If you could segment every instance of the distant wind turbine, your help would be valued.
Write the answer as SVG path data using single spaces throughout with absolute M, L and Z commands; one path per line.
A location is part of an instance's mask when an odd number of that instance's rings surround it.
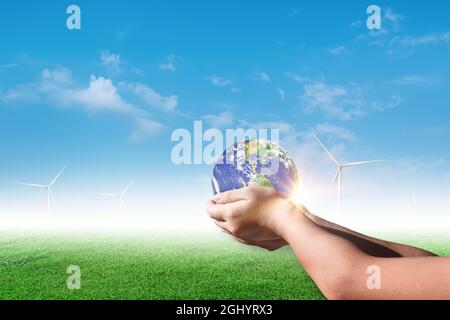
M 338 186 L 338 213 L 340 217 L 342 210 L 342 185 L 343 169 L 349 167 L 360 166 L 375 163 L 383 162 L 383 160 L 363 161 L 359 162 L 355 162 L 342 164 L 336 160 L 336 159 L 331 153 L 324 145 L 319 139 L 318 137 L 314 135 L 315 140 L 317 141 L 336 165 L 337 169 L 336 173 L 332 181 L 332 188 L 337 182 Z
M 54 198 L 53 194 L 51 190 L 52 186 L 54 185 L 65 169 L 66 169 L 67 165 L 54 177 L 54 179 L 47 185 L 38 184 L 30 183 L 19 183 L 22 185 L 31 187 L 36 188 L 47 190 L 47 211 L 49 215 L 51 211 L 51 202 Z
M 134 179 L 130 182 L 129 182 L 127 186 L 119 193 L 94 193 L 101 196 L 116 198 L 120 199 L 119 200 L 119 204 L 120 214 L 124 213 L 123 212 L 123 197 L 129 189 L 136 179 Z

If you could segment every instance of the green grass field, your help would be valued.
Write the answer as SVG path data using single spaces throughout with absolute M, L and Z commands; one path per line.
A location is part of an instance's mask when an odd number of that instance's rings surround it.
M 0 299 L 323 299 L 321 293 L 299 265 L 288 247 L 275 252 L 268 252 L 261 249 L 243 246 L 221 236 L 184 236 L 167 238 L 142 236 L 122 236 L 118 237 L 93 235 L 62 236 L 54 235 L 16 235 L 0 235 Z M 441 255 L 450 254 L 450 238 L 445 240 L 425 239 L 407 242 L 429 249 Z M 68 276 L 66 270 L 69 265 L 78 265 L 81 270 L 81 290 L 68 290 L 66 284 Z

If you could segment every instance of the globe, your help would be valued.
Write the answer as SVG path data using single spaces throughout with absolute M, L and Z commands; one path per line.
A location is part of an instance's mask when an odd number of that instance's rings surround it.
M 254 185 L 254 186 L 269 187 L 276 189 L 281 195 L 287 198 L 291 197 L 297 188 L 298 182 L 298 173 L 295 163 L 290 155 L 284 150 L 273 142 L 259 139 L 253 139 L 236 143 L 227 148 L 215 162 L 213 170 L 212 184 L 214 194 Z

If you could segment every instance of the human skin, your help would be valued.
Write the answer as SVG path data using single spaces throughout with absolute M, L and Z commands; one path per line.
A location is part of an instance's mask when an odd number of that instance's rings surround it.
M 450 258 L 435 256 L 431 253 L 421 249 L 385 241 L 365 236 L 319 218 L 311 214 L 303 206 L 296 206 L 282 197 L 274 189 L 257 187 L 248 187 L 238 190 L 234 190 L 217 195 L 208 202 L 207 211 L 221 229 L 243 244 L 257 246 L 270 250 L 274 250 L 285 245 L 290 245 L 297 259 L 327 299 L 450 299 Z M 369 289 L 368 284 L 369 272 L 374 265 L 379 269 L 381 282 L 379 289 Z

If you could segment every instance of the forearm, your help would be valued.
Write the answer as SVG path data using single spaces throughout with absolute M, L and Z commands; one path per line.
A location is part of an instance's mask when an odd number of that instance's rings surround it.
M 340 298 L 342 293 L 341 290 L 346 290 L 345 282 L 353 275 L 348 271 L 355 267 L 355 264 L 362 260 L 366 255 L 357 248 L 354 244 L 347 240 L 331 233 L 315 224 L 303 215 L 304 214 L 297 210 L 286 211 L 286 210 L 273 219 L 272 228 L 288 242 L 301 265 L 310 276 L 325 296 L 330 299 Z
M 450 299 L 450 277 L 448 273 L 450 266 L 450 258 L 429 257 L 385 258 L 379 258 L 367 255 L 351 242 L 318 226 L 297 210 L 285 210 L 271 221 L 273 229 L 288 242 L 301 265 L 328 299 Z M 380 287 L 370 287 L 370 276 L 379 277 Z M 373 270 L 377 270 L 378 274 L 373 274 Z

